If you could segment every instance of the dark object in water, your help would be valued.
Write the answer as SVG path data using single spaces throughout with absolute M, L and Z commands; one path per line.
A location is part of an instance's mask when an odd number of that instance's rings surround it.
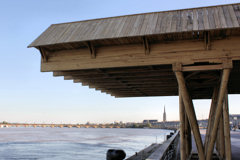
M 107 160 L 122 160 L 126 157 L 126 153 L 122 150 L 109 149 L 107 152 Z

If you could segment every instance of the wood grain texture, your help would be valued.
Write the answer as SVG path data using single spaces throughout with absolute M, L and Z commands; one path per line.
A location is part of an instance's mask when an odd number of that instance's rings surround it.
M 197 31 L 221 29 L 232 28 L 239 28 L 240 24 L 240 13 L 239 4 L 232 4 L 226 5 L 182 10 L 162 12 L 147 13 L 134 15 L 123 16 L 106 18 L 100 19 L 90 20 L 68 23 L 56 24 L 52 25 L 35 40 L 29 47 L 34 47 L 48 45 L 67 43 L 79 42 L 97 40 L 103 40 L 111 38 L 118 38 L 155 35 L 158 34 L 174 33 L 178 32 L 179 33 L 189 31 Z M 124 41 L 124 38 L 119 41 Z

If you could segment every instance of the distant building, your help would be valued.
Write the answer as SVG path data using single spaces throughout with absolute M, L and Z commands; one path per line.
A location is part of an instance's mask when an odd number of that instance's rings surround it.
M 163 120 L 163 122 L 166 122 L 167 121 L 166 117 L 165 106 L 164 107 Z
M 153 124 L 158 123 L 158 120 L 143 120 L 144 125 L 145 124 L 149 124 L 147 123 Z
M 240 128 L 240 114 L 230 114 L 229 117 L 230 124 L 232 128 Z

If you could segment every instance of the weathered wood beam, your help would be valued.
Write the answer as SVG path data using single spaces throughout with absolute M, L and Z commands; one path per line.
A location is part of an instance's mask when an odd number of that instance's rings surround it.
M 217 70 L 221 70 L 225 68 L 231 68 L 233 67 L 232 60 L 230 59 L 225 58 L 223 59 L 222 60 L 221 64 L 204 65 L 200 65 L 188 66 L 184 66 L 180 63 L 176 63 L 173 67 L 177 68 L 174 70 L 180 70 L 184 72 L 201 71 L 206 71 Z
M 186 113 L 189 120 L 190 125 L 192 129 L 196 144 L 198 152 L 199 158 L 201 160 L 205 160 L 205 158 L 202 141 L 201 138 L 197 121 L 196 116 L 193 105 L 192 100 L 188 92 L 184 78 L 183 73 L 179 71 L 175 71 L 175 72 L 177 79 L 179 87 L 180 92 L 184 103 Z
M 211 134 L 210 135 L 210 141 L 208 145 L 208 150 L 206 156 L 206 160 L 211 160 L 212 155 L 216 138 L 218 126 L 220 118 L 221 114 L 222 116 L 222 111 L 223 99 L 225 95 L 227 87 L 229 77 L 231 68 L 230 70 L 229 68 L 225 69 L 224 68 L 221 80 L 221 82 L 218 97 L 217 106 L 215 116 L 215 118 Z
M 185 72 L 192 71 L 206 71 L 215 70 L 219 70 L 223 69 L 223 68 L 222 64 L 217 64 L 215 65 L 208 65 L 194 66 L 184 66 L 182 67 L 182 71 L 187 71 Z
M 186 139 L 185 134 L 185 111 L 183 102 L 180 90 L 179 93 L 179 111 L 180 117 L 179 115 L 180 119 L 180 151 L 181 159 L 184 160 L 185 160 L 187 156 L 186 153 L 186 142 L 185 137 Z
M 147 37 L 142 37 L 143 44 L 144 48 L 145 55 L 149 55 L 150 53 L 150 45 L 148 40 Z
M 185 139 L 186 143 L 185 141 L 186 147 L 186 152 L 187 158 L 189 158 L 191 154 L 192 148 L 192 138 L 191 129 L 188 118 L 186 114 L 186 111 L 185 114 L 185 137 L 186 137 Z
M 173 71 L 172 70 L 171 66 L 166 65 L 164 66 L 161 65 L 153 68 L 153 66 L 136 67 L 132 67 L 126 68 L 127 67 L 121 68 L 111 68 L 105 69 L 106 72 L 110 74 L 116 74 L 121 73 L 119 74 L 126 73 L 138 73 L 155 72 L 159 72 L 170 73 L 175 74 L 171 72 Z M 79 75 L 94 74 L 102 74 L 96 69 L 88 69 L 86 70 L 79 70 L 61 71 L 54 71 L 53 74 L 55 76 L 75 75 Z
M 86 45 L 88 48 L 92 59 L 93 57 L 93 59 L 96 58 L 96 50 L 92 43 L 90 42 L 86 42 Z
M 48 62 L 48 57 L 46 51 L 40 47 L 37 49 L 39 49 L 41 56 L 41 57 L 43 61 L 44 62 Z
M 230 159 L 228 160 L 232 159 L 231 154 L 231 145 L 230 132 L 229 117 L 229 111 L 228 100 L 228 96 L 227 91 L 225 95 L 225 100 L 223 106 L 223 116 L 224 130 L 224 134 L 225 150 L 225 156 L 226 160 Z
M 217 101 L 218 97 L 219 88 L 217 85 L 214 89 L 212 97 L 212 100 L 209 114 L 208 123 L 206 133 L 204 146 L 205 156 L 207 153 L 208 149 L 207 145 L 208 146 L 209 141 L 210 137 L 210 133 L 211 133 L 214 122 L 215 117 L 215 113 L 217 105 Z
M 211 41 L 210 37 L 211 39 L 210 32 L 209 31 L 205 31 L 204 34 L 204 42 L 205 48 L 206 50 L 210 50 L 211 48 Z
M 137 91 L 138 92 L 144 96 L 147 96 L 147 94 L 143 92 L 136 87 L 133 87 L 125 82 L 124 82 L 121 80 L 115 77 L 110 75 L 107 73 L 102 69 L 98 69 L 100 72 L 104 73 L 107 77 L 115 79 L 116 82 L 121 83 L 119 84 L 126 86 L 124 87 L 131 88 L 133 90 Z
M 218 138 L 219 143 L 218 141 L 219 149 L 219 154 L 222 159 L 224 159 L 225 154 L 225 150 L 224 135 L 224 130 L 223 126 L 224 128 L 223 123 L 223 115 L 220 116 L 220 117 L 218 129 L 218 133 L 219 139 Z
M 124 67 L 144 66 L 153 65 L 169 65 L 178 62 L 184 65 L 191 64 L 198 62 L 221 63 L 223 58 L 232 58 L 232 60 L 240 60 L 240 54 L 239 56 L 240 47 L 239 43 L 240 37 L 229 37 L 231 38 L 220 40 L 215 40 L 210 50 L 205 50 L 200 40 L 194 41 L 178 41 L 170 42 L 162 44 L 151 44 L 151 53 L 146 57 L 143 53 L 142 45 L 138 44 L 111 46 L 98 47 L 97 58 L 89 58 L 89 49 L 65 50 L 51 52 L 48 57 L 48 62 L 41 61 L 41 71 L 62 71 L 71 70 L 92 69 L 101 68 Z

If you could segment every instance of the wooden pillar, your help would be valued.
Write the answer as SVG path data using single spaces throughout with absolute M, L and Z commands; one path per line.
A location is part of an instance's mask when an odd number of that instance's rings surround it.
M 207 148 L 209 141 L 210 137 L 210 133 L 211 133 L 215 117 L 215 113 L 216 109 L 218 96 L 219 89 L 218 85 L 217 87 L 215 87 L 213 92 L 211 105 L 210 110 L 208 121 L 208 124 L 206 132 L 204 147 L 205 154 L 205 156 L 208 150 L 208 146 Z
M 192 150 L 192 138 L 191 129 L 188 118 L 187 117 L 186 112 L 185 114 L 185 137 L 186 143 L 185 141 L 186 147 L 186 151 L 187 159 L 190 155 Z
M 230 160 L 231 158 L 231 145 L 230 132 L 229 117 L 229 112 L 228 99 L 228 95 L 226 91 L 225 100 L 225 101 L 223 105 L 223 116 L 224 130 L 224 134 L 225 150 L 225 158 L 228 160 L 228 159 Z
M 205 160 L 204 149 L 203 151 L 203 146 L 200 133 L 199 131 L 199 127 L 197 121 L 196 116 L 193 105 L 192 100 L 193 99 L 191 99 L 186 86 L 184 77 L 182 72 L 178 71 L 175 72 L 178 83 L 180 93 L 182 97 L 185 108 L 186 113 L 189 120 L 190 125 L 192 129 L 196 144 L 198 152 L 199 158 L 201 160 Z
M 180 91 L 179 94 L 179 105 L 180 121 L 180 149 L 181 159 L 184 160 L 185 160 L 187 156 L 186 153 L 186 145 L 185 130 L 185 111 L 183 102 Z
M 215 118 L 211 134 L 210 135 L 210 141 L 208 147 L 207 155 L 206 156 L 206 160 L 211 160 L 213 151 L 216 138 L 218 126 L 220 118 L 220 117 L 222 114 L 223 108 L 222 110 L 223 102 L 225 95 L 227 87 L 229 77 L 230 73 L 230 69 L 223 69 L 223 75 L 222 73 L 221 83 L 219 91 L 216 111 L 215 116 Z
M 218 137 L 218 146 L 219 144 L 218 148 L 219 154 L 222 159 L 224 158 L 225 154 L 225 150 L 224 135 L 223 120 L 223 115 L 221 115 L 220 118 L 219 122 L 218 135 L 219 139 Z

